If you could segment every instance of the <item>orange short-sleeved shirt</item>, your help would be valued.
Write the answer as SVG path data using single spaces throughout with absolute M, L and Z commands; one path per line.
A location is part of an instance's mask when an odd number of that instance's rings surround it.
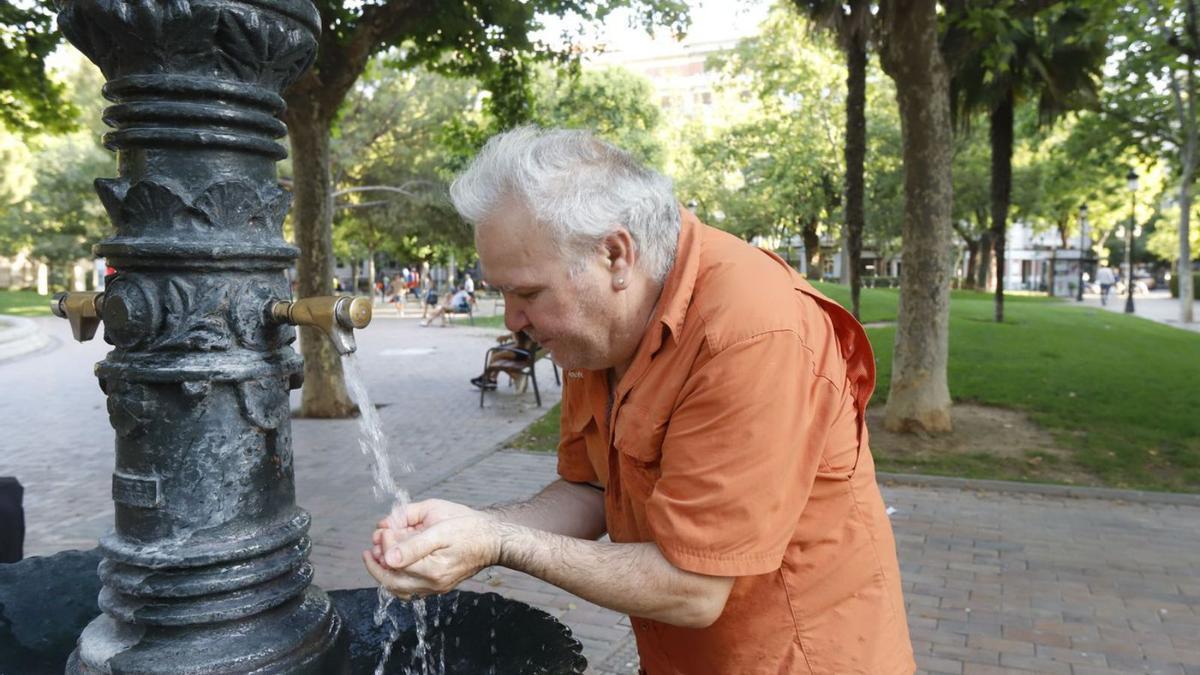
M 722 616 L 709 628 L 689 629 L 632 617 L 643 668 L 651 675 L 794 673 L 889 675 L 914 671 L 893 535 L 876 481 L 863 414 L 874 385 L 874 359 L 864 331 L 848 312 L 816 291 L 779 258 L 701 223 L 684 210 L 676 260 L 644 338 L 626 374 L 615 387 L 611 412 L 605 372 L 570 370 L 565 379 L 558 470 L 564 480 L 604 484 L 608 533 L 614 542 L 654 542 L 673 565 L 698 574 L 737 577 Z

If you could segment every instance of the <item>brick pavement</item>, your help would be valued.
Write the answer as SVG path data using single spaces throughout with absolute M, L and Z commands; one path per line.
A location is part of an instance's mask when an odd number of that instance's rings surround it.
M 940 487 L 888 486 L 883 493 L 892 506 L 914 646 L 924 673 L 1069 673 L 1077 675 L 1160 673 L 1200 675 L 1200 507 L 991 492 Z M 418 497 L 436 496 L 476 504 L 517 499 L 535 492 L 554 476 L 553 457 L 493 449 L 538 415 L 530 394 L 520 398 L 502 391 L 480 412 L 476 392 L 468 385 L 495 331 L 467 327 L 419 329 L 414 320 L 387 318 L 386 312 L 360 340 L 361 358 L 396 455 L 407 455 L 417 470 L 401 480 Z M 108 487 L 113 436 L 89 365 L 103 357 L 103 343 L 78 345 L 63 339 L 66 323 L 45 318 L 44 326 L 63 346 L 0 365 L 0 473 L 18 475 L 27 486 L 28 554 L 91 546 L 112 521 Z M 320 585 L 332 589 L 369 584 L 357 558 L 365 537 L 381 506 L 369 495 L 369 464 L 356 447 L 354 422 L 294 421 L 298 500 L 314 514 L 314 559 Z M 494 591 L 537 605 L 568 623 L 584 645 L 594 673 L 634 673 L 637 661 L 626 619 L 521 574 L 501 570 L 467 582 L 470 590 Z M 552 403 L 559 394 L 546 368 L 544 392 Z
M 884 486 L 885 500 L 897 510 L 893 515 L 913 643 L 922 673 L 978 674 L 1003 673 L 1065 673 L 1069 675 L 1114 675 L 1118 673 L 1168 673 L 1174 675 L 1200 675 L 1200 507 L 925 487 Z M 613 675 L 636 672 L 636 654 L 627 621 L 621 615 L 590 605 L 535 579 L 505 570 L 466 582 L 469 590 L 494 591 L 537 606 L 567 622 L 580 638 L 594 672 Z M 507 451 L 489 456 L 420 496 L 458 500 L 475 505 L 532 494 L 554 476 L 554 457 Z

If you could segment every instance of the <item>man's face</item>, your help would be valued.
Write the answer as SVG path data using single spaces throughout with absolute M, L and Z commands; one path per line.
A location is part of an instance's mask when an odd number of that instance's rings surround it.
M 545 230 L 536 223 L 526 207 L 510 200 L 476 227 L 476 244 L 487 283 L 503 293 L 505 301 L 505 325 L 512 331 L 524 331 L 551 353 L 555 361 L 565 369 L 585 368 L 598 370 L 615 366 L 611 337 L 619 323 L 618 308 L 605 258 L 600 249 L 589 255 L 582 269 L 571 275 L 566 261 Z

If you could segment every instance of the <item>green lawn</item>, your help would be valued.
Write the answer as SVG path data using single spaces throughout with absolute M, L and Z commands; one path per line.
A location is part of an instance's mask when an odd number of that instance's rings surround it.
M 1070 459 L 1107 486 L 1151 489 L 1200 491 L 1200 416 L 1195 409 L 1200 378 L 1200 335 L 1145 320 L 1097 309 L 1079 309 L 1041 298 L 1016 296 L 1006 299 L 1006 323 L 995 324 L 991 295 L 963 292 L 952 296 L 949 386 L 955 401 L 970 401 L 1028 412 L 1032 420 L 1054 434 L 1059 446 L 1072 452 Z M 878 362 L 878 383 L 873 405 L 885 404 L 890 374 L 894 327 L 868 329 Z M 988 464 L 986 457 L 974 459 L 973 475 Z
M 50 296 L 42 296 L 33 291 L 8 291 L 0 290 L 0 314 L 22 316 L 41 316 L 50 314 Z
M 514 439 L 509 443 L 508 447 L 527 451 L 551 453 L 556 451 L 560 428 L 560 422 L 561 404 L 556 404 L 548 412 L 525 429 Z
M 1058 446 L 1068 452 L 1064 458 L 1026 452 L 1027 461 L 1065 464 L 1088 477 L 1087 482 L 1116 487 L 1161 490 L 1200 491 L 1200 373 L 1200 335 L 1145 320 L 1099 310 L 1076 308 L 1043 296 L 1006 296 L 1006 322 L 994 324 L 992 295 L 958 290 L 952 294 L 949 386 L 954 400 L 1025 411 L 1035 423 L 1052 433 Z M 916 461 L 902 461 L 877 452 L 880 469 L 993 478 L 1020 478 L 1029 476 L 1011 466 L 1014 460 L 974 453 Z M 878 363 L 878 382 L 872 406 L 886 403 L 894 337 L 894 327 L 868 328 Z M 867 323 L 895 320 L 898 291 L 891 289 L 863 289 L 862 316 Z M 523 449 L 553 451 L 558 422 L 557 406 L 516 441 Z M 839 302 L 848 303 L 848 288 L 819 283 L 820 290 Z
M 503 314 L 491 316 L 493 315 L 482 316 L 477 313 L 474 318 L 474 325 L 476 326 L 496 328 L 505 328 Z

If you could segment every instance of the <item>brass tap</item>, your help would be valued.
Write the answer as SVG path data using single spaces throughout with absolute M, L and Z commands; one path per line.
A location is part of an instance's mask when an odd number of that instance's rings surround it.
M 80 342 L 87 341 L 93 338 L 100 322 L 104 299 L 104 292 L 61 292 L 54 295 L 50 303 L 52 312 L 58 317 L 68 319 L 75 339 Z
M 276 301 L 269 306 L 269 315 L 276 322 L 302 326 L 308 326 L 320 329 L 329 337 L 338 353 L 344 355 L 352 353 L 356 350 L 356 343 L 352 330 L 367 327 L 372 317 L 372 305 L 370 299 L 363 297 L 339 296 L 316 296 L 293 301 Z

